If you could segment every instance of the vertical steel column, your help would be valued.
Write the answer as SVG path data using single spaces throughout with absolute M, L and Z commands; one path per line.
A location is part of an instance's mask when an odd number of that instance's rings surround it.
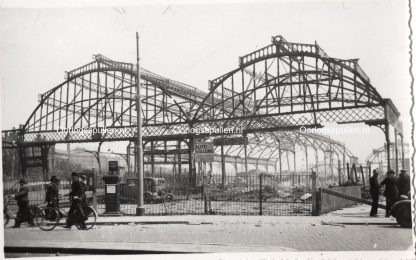
M 327 182 L 327 162 L 326 164 L 327 154 L 325 150 L 324 152 L 324 183 L 326 186 Z
M 341 161 L 338 156 L 338 185 L 341 186 L 342 184 L 342 179 L 341 175 L 342 177 L 341 170 Z
M 306 162 L 305 160 L 306 166 L 306 171 L 307 173 L 309 168 L 308 157 L 308 148 L 309 147 L 305 146 L 305 158 Z
M 189 147 L 188 158 L 189 176 L 190 184 L 193 188 L 194 184 L 194 169 L 193 158 L 194 142 L 194 138 L 193 136 L 189 138 L 189 144 L 188 149 Z M 212 162 L 211 164 L 211 172 L 212 170 Z
M 333 170 L 334 167 L 333 154 L 332 148 L 331 148 L 329 161 L 331 174 L 332 180 L 333 183 L 335 178 L 334 172 L 334 168 Z
M 132 143 L 134 144 L 134 148 L 133 152 L 134 154 L 133 158 L 134 158 L 133 172 L 134 176 L 133 177 L 137 179 L 137 153 L 136 142 Z
M 291 180 L 292 180 L 292 184 L 294 184 L 293 176 L 293 172 L 291 175 L 290 166 L 289 155 L 289 151 L 285 151 L 286 153 L 286 161 L 288 169 L 288 179 Z
M 155 171 L 155 164 L 154 149 L 154 141 L 152 141 L 150 142 L 151 146 L 151 176 L 154 176 L 152 177 L 156 176 Z M 165 149 L 166 151 L 166 146 Z
M 398 148 L 397 131 L 396 127 L 394 127 L 395 143 L 395 166 L 397 176 L 399 172 L 399 163 L 398 152 Z
M 16 153 L 15 149 L 11 149 L 12 153 L 12 163 L 11 176 L 12 180 L 14 180 L 15 170 L 15 151 Z M 54 161 L 52 161 L 52 170 L 54 169 L 53 165 Z M 55 156 L 55 154 L 53 154 L 53 159 Z
M 143 165 L 143 154 L 142 131 L 142 118 L 141 105 L 140 82 L 141 78 L 140 73 L 140 67 L 139 44 L 139 35 L 136 31 L 137 62 L 136 65 L 137 74 L 136 83 L 136 101 L 137 123 L 137 136 L 136 145 L 137 153 L 136 151 L 137 165 L 137 188 L 138 193 L 137 196 L 137 200 L 136 215 L 141 216 L 145 215 L 144 200 Z
M 293 159 L 294 165 L 293 170 L 294 168 L 293 173 L 293 180 L 295 184 L 296 176 L 296 153 L 297 152 L 293 151 Z
M 386 147 L 387 165 L 387 169 L 388 171 L 391 170 L 391 166 L 390 149 L 391 147 L 390 140 L 389 123 L 386 123 L 385 125 L 385 129 Z
M 53 176 L 55 172 L 55 145 L 52 145 L 51 148 L 52 149 L 50 161 L 51 162 L 51 166 L 50 168 Z M 14 163 L 15 159 L 14 148 L 12 151 L 12 176 L 14 176 Z
M 403 133 L 400 134 L 401 140 L 401 151 L 402 159 L 401 157 L 402 161 L 402 169 L 405 169 L 405 162 L 404 147 L 404 142 Z
M 130 179 L 131 177 L 131 168 L 130 159 L 131 153 L 130 155 L 131 150 L 130 152 L 131 146 L 131 142 L 130 142 L 127 147 L 127 168 L 128 166 L 127 170 L 127 174 Z
M 69 176 L 71 173 L 71 169 L 70 162 L 71 158 L 70 143 L 67 143 L 67 172 Z
M 281 145 L 280 140 L 278 144 L 279 146 L 278 150 L 279 148 L 279 176 L 280 174 L 279 178 L 279 182 L 282 182 L 282 156 Z
M 342 170 L 342 175 L 345 176 L 345 169 L 346 165 L 345 167 L 346 161 L 346 149 L 344 144 L 343 147 L 343 155 Z
M 181 160 L 182 162 L 182 158 L 181 154 L 182 156 L 181 144 L 181 140 L 178 140 L 177 146 L 178 152 L 178 175 L 181 176 L 182 171 Z
M 316 182 L 317 178 L 317 174 L 316 172 L 312 172 L 312 214 L 313 216 L 317 216 L 319 215 L 319 211 L 317 197 L 317 184 Z
M 222 176 L 221 174 L 222 178 L 221 177 L 222 181 L 222 188 L 224 188 L 226 183 L 226 175 L 225 162 L 224 147 L 225 146 L 221 145 L 221 170 Z
M 247 186 L 249 186 L 248 175 L 248 170 L 247 155 L 247 143 L 245 143 L 244 146 L 244 157 L 245 155 L 244 159 L 245 171 L 245 176 L 247 184 Z

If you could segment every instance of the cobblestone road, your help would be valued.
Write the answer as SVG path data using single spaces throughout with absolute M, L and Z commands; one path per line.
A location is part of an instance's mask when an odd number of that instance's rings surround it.
M 187 219 L 190 224 L 175 224 L 141 225 L 132 224 L 124 225 L 101 225 L 90 231 L 66 230 L 60 227 L 51 232 L 42 231 L 37 228 L 5 229 L 5 246 L 14 246 L 21 244 L 42 246 L 70 242 L 76 247 L 93 247 L 94 245 L 107 246 L 113 243 L 137 248 L 144 245 L 148 248 L 162 248 L 167 247 L 188 250 L 197 248 L 201 251 L 217 252 L 246 251 L 347 251 L 396 250 L 413 250 L 412 229 L 404 229 L 395 224 L 394 219 L 381 218 L 367 218 L 367 207 L 362 206 L 318 217 L 278 217 L 246 216 L 187 216 L 171 217 L 172 220 Z M 369 223 L 368 225 L 356 225 L 356 223 Z M 355 223 L 342 225 L 336 223 Z M 154 220 L 162 217 L 153 217 Z

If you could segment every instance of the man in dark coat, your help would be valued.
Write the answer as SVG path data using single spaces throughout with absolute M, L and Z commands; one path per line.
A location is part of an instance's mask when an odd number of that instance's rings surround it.
M 26 180 L 22 178 L 19 182 L 20 188 L 19 187 L 19 192 L 13 195 L 14 199 L 17 200 L 18 208 L 17 216 L 16 216 L 14 228 L 19 228 L 21 224 L 21 223 L 26 222 L 31 226 L 32 226 L 36 225 L 34 223 L 32 214 L 29 207 L 29 187 Z
M 406 174 L 406 170 L 401 170 L 400 173 L 398 180 L 398 183 L 399 195 L 407 195 L 410 190 L 410 176 Z
M 66 228 L 70 228 L 74 224 L 79 224 L 82 230 L 86 228 L 85 222 L 86 218 L 83 209 L 82 210 L 83 199 L 85 195 L 85 191 L 84 186 L 79 179 L 79 175 L 75 172 L 72 172 L 71 177 L 72 178 L 71 191 L 69 195 L 71 198 L 71 204 L 70 208 L 68 212 L 68 216 Z
M 393 204 L 398 201 L 399 195 L 398 185 L 397 179 L 393 170 L 389 170 L 387 173 L 387 177 L 380 183 L 380 186 L 385 185 L 384 195 L 386 198 L 386 217 L 390 217 L 391 213 L 390 211 Z
M 370 192 L 372 200 L 372 205 L 370 213 L 371 218 L 372 217 L 377 217 L 377 214 L 379 202 L 379 197 L 380 193 L 379 189 L 380 189 L 378 181 L 378 176 L 379 174 L 377 169 L 375 169 L 374 171 L 373 169 L 373 174 L 371 178 L 370 179 Z
M 59 186 L 58 188 L 59 180 L 55 177 L 57 176 L 52 176 L 51 179 L 51 181 L 47 188 L 45 199 L 48 207 L 58 207 L 59 203 Z
M 80 178 L 80 182 L 83 187 L 84 191 L 84 193 L 82 199 L 82 203 L 84 207 L 88 207 L 87 198 L 85 193 L 87 190 L 87 183 L 86 185 L 87 177 L 84 175 L 80 174 L 79 176 Z

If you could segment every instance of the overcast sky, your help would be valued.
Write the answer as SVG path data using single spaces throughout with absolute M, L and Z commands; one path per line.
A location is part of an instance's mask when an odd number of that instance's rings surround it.
M 1 94 L 1 129 L 9 129 L 25 122 L 37 104 L 39 95 L 64 81 L 64 72 L 90 62 L 93 54 L 101 53 L 115 60 L 135 62 L 135 31 L 140 33 L 142 66 L 164 76 L 186 83 L 207 91 L 207 82 L 237 67 L 238 57 L 269 44 L 272 35 L 282 35 L 289 41 L 304 43 L 318 43 L 330 56 L 343 59 L 359 57 L 361 66 L 370 78 L 372 83 L 384 98 L 391 98 L 400 111 L 407 139 L 410 134 L 410 77 L 408 73 L 408 17 L 406 1 L 312 1 L 292 3 L 283 2 L 258 4 L 184 5 L 167 5 L 117 6 L 101 8 L 39 9 L 0 9 L 0 72 Z M 340 135 L 332 137 L 347 143 L 348 147 L 363 160 L 373 149 L 383 145 L 384 139 L 382 132 L 377 128 L 372 128 L 370 133 L 364 139 L 355 135 Z

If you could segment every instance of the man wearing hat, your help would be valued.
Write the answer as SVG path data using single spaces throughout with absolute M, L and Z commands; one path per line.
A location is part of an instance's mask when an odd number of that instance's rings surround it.
M 398 182 L 399 195 L 403 195 L 407 196 L 407 195 L 410 190 L 410 176 L 406 174 L 406 170 L 401 170 L 399 175 Z
M 18 205 L 18 209 L 17 216 L 16 216 L 14 228 L 19 228 L 22 222 L 27 222 L 30 226 L 34 226 L 33 217 L 29 207 L 29 197 L 28 199 L 29 191 L 29 185 L 28 187 L 27 182 L 24 178 L 19 181 L 20 189 L 19 187 L 19 192 L 13 195 L 12 197 L 16 200 Z
M 86 195 L 85 193 L 87 190 L 87 177 L 85 175 L 81 174 L 79 174 L 81 185 L 83 186 L 84 194 L 83 192 L 82 202 L 84 206 L 88 206 L 87 201 Z
M 45 199 L 48 207 L 54 207 L 54 208 L 59 206 L 59 180 L 56 176 L 52 176 L 50 180 L 50 183 L 47 188 Z
M 66 228 L 71 228 L 72 225 L 76 223 L 80 225 L 81 229 L 85 229 L 86 227 L 85 222 L 86 218 L 84 212 L 82 208 L 82 202 L 83 198 L 85 195 L 85 191 L 84 186 L 79 179 L 79 177 L 78 173 L 74 172 L 72 172 L 71 177 L 72 178 L 71 191 L 69 195 L 71 198 L 71 204 L 70 208 L 68 212 L 68 216 Z M 74 215 L 75 211 L 76 212 L 78 213 Z
M 372 205 L 370 213 L 371 218 L 372 217 L 377 217 L 377 214 L 379 202 L 380 189 L 378 179 L 379 172 L 376 168 L 374 171 L 373 169 L 373 174 L 371 178 L 370 179 L 370 192 L 372 200 Z
M 386 198 L 386 217 L 388 217 L 391 215 L 390 210 L 394 203 L 398 200 L 399 196 L 398 183 L 397 179 L 393 170 L 389 170 L 387 173 L 387 177 L 380 183 L 380 186 L 385 185 L 384 195 Z

